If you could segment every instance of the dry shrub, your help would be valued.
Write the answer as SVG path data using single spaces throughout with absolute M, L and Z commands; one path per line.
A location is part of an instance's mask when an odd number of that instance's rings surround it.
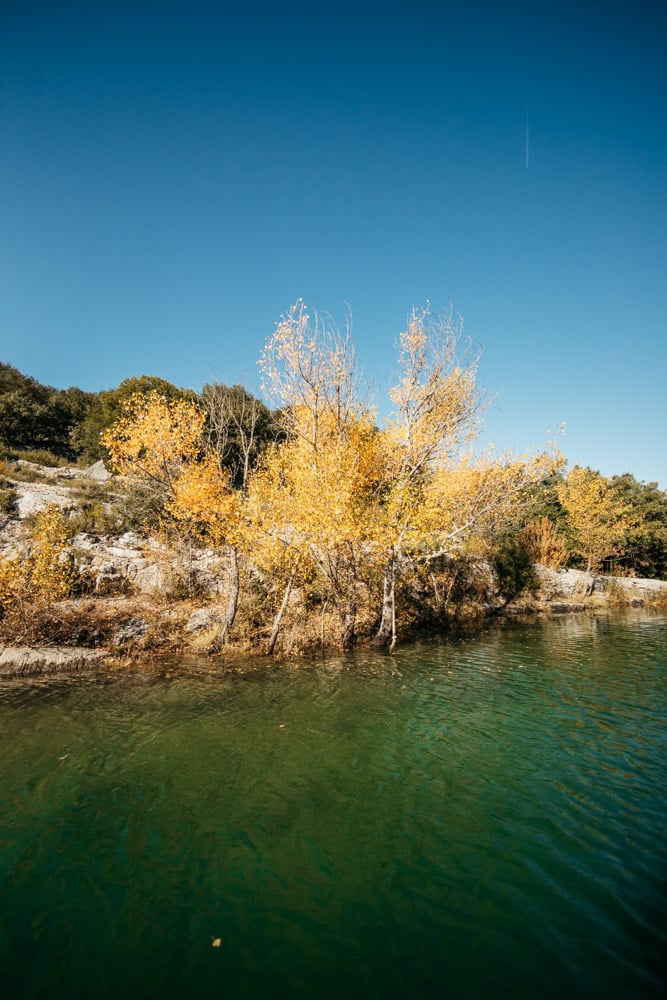
M 72 593 L 76 577 L 76 569 L 67 549 L 70 533 L 67 518 L 56 506 L 51 505 L 35 516 L 32 524 L 30 541 L 25 551 L 0 561 L 0 634 L 11 641 L 22 641 L 39 636 L 39 627 L 53 604 L 69 597 Z
M 667 611 L 667 588 L 654 594 L 648 598 L 646 602 L 649 607 L 655 610 Z
M 528 524 L 519 534 L 519 540 L 534 562 L 541 564 L 555 570 L 562 568 L 566 564 L 568 555 L 565 541 L 563 537 L 558 531 L 553 521 L 546 517 L 539 517 Z

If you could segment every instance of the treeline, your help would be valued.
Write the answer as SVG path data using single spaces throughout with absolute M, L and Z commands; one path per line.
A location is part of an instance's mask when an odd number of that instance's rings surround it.
M 43 385 L 31 377 L 24 375 L 11 365 L 0 362 L 0 443 L 6 448 L 25 450 L 44 450 L 57 457 L 74 460 L 84 452 L 74 441 L 76 430 L 82 426 L 97 403 L 97 394 L 85 392 L 75 387 L 63 390 Z
M 538 485 L 521 516 L 522 525 L 516 537 L 536 561 L 553 568 L 574 567 L 594 573 L 599 571 L 613 575 L 628 575 L 647 578 L 667 579 L 667 493 L 655 483 L 640 482 L 630 473 L 606 477 L 589 468 L 576 467 L 562 470 Z
M 35 457 L 48 465 L 53 458 L 86 465 L 101 460 L 108 460 L 108 453 L 101 441 L 102 436 L 119 418 L 130 398 L 156 393 L 168 400 L 188 400 L 201 407 L 207 413 L 207 432 L 210 440 L 229 469 L 235 482 L 242 483 L 243 472 L 280 433 L 280 417 L 240 385 L 228 386 L 217 382 L 205 385 L 201 393 L 179 387 L 159 377 L 145 375 L 125 379 L 117 387 L 95 393 L 72 387 L 63 390 L 42 384 L 6 363 L 0 362 L 0 450 L 6 454 L 16 451 L 36 453 Z M 248 447 L 245 440 L 252 422 L 252 441 Z

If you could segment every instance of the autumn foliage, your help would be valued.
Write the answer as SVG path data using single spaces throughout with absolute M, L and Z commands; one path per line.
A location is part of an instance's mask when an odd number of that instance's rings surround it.
M 240 489 L 222 465 L 202 409 L 194 401 L 165 399 L 156 392 L 129 400 L 120 419 L 101 439 L 117 472 L 160 493 L 164 514 L 205 543 L 226 549 L 230 572 L 224 636 L 235 622 L 243 573 L 249 590 L 264 590 L 264 632 L 268 652 L 273 651 L 283 622 L 297 598 L 305 611 L 319 609 L 322 639 L 348 649 L 360 633 L 393 646 L 401 627 L 413 620 L 401 597 L 443 572 L 443 561 L 461 555 L 480 533 L 492 534 L 521 503 L 528 487 L 555 469 L 559 458 L 551 452 L 525 458 L 474 455 L 472 449 L 487 399 L 477 382 L 478 353 L 463 341 L 460 323 L 450 315 L 433 316 L 428 308 L 412 310 L 399 342 L 398 378 L 391 391 L 392 415 L 381 428 L 364 392 L 356 365 L 350 330 L 340 331 L 329 317 L 312 314 L 300 300 L 278 322 L 260 358 L 264 391 L 282 414 L 282 435 L 252 466 L 245 462 Z M 216 436 L 226 439 L 218 414 Z
M 516 567 L 538 562 L 554 569 L 573 564 L 586 569 L 591 578 L 610 561 L 628 556 L 663 566 L 667 501 L 654 484 L 643 486 L 627 476 L 609 480 L 590 469 L 566 468 L 555 445 L 522 456 L 479 450 L 477 439 L 489 397 L 478 381 L 479 350 L 464 338 L 461 321 L 451 313 L 433 314 L 428 306 L 411 310 L 397 343 L 396 378 L 388 393 L 387 416 L 380 422 L 356 363 L 349 319 L 341 330 L 329 316 L 311 312 L 300 299 L 278 321 L 259 359 L 266 406 L 240 386 L 206 385 L 200 396 L 152 378 L 126 381 L 114 400 L 116 418 L 99 437 L 110 467 L 125 486 L 121 501 L 132 508 L 132 526 L 155 533 L 162 554 L 205 547 L 214 549 L 216 564 L 225 568 L 215 585 L 217 633 L 206 639 L 214 649 L 229 640 L 271 652 L 317 645 L 348 649 L 359 639 L 394 648 L 399 636 L 415 626 L 441 621 L 469 597 L 479 604 L 502 589 L 499 569 L 493 585 L 493 566 L 513 566 L 512 600 L 519 589 Z M 67 548 L 68 519 L 51 508 L 36 518 L 26 550 L 0 560 L 0 629 L 14 638 L 29 634 L 38 617 L 71 593 L 75 575 Z
M 628 531 L 636 525 L 635 515 L 614 484 L 593 470 L 575 466 L 560 483 L 558 493 L 560 501 L 568 517 L 572 531 L 574 551 L 582 558 L 587 572 L 591 574 L 599 570 L 603 560 L 619 555 L 623 548 Z

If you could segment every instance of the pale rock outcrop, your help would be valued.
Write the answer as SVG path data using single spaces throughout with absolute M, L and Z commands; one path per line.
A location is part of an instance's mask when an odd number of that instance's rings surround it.
M 106 483 L 111 477 L 111 475 L 106 468 L 102 460 L 100 460 L 92 465 L 87 469 L 85 471 L 86 478 L 98 483 Z
M 76 504 L 70 492 L 66 487 L 42 483 L 26 483 L 17 481 L 12 484 L 17 492 L 16 511 L 19 518 L 23 519 L 32 514 L 38 513 L 50 505 L 54 505 L 62 509 L 72 509 Z
M 578 570 L 568 569 L 554 570 L 536 563 L 535 569 L 541 591 L 545 599 L 582 597 L 589 582 L 588 575 Z
M 47 647 L 37 648 L 22 646 L 16 647 L 0 646 L 0 677 L 37 674 L 49 671 L 59 671 L 83 669 L 95 664 L 101 664 L 109 655 L 103 651 L 78 648 L 60 647 Z
M 87 469 L 80 469 L 72 467 L 52 467 L 39 465 L 23 460 L 18 460 L 16 465 L 32 474 L 38 474 L 41 481 L 29 482 L 8 479 L 18 494 L 16 513 L 19 518 L 23 519 L 42 510 L 51 504 L 65 510 L 74 509 L 77 505 L 76 497 L 72 493 L 67 483 L 86 480 L 99 484 L 105 482 L 111 477 L 101 461 L 94 464 Z
M 553 570 L 538 564 L 535 568 L 543 596 L 546 600 L 582 598 L 591 594 L 591 576 L 583 571 L 572 569 Z M 592 594 L 603 595 L 613 589 L 622 591 L 630 603 L 642 603 L 647 600 L 651 600 L 667 593 L 667 581 L 626 577 L 597 575 L 593 579 Z M 572 610 L 572 606 L 563 606 L 553 610 Z
M 209 549 L 193 551 L 187 559 L 181 554 L 177 556 L 169 552 L 157 540 L 144 538 L 136 532 L 128 531 L 116 538 L 101 538 L 88 533 L 80 533 L 73 538 L 72 547 L 80 570 L 91 578 L 96 590 L 112 589 L 125 582 L 138 591 L 145 593 L 163 592 L 173 585 L 174 579 L 187 577 L 194 588 L 216 594 L 221 591 L 225 573 L 224 563 L 220 555 Z
M 223 619 L 219 609 L 207 607 L 193 611 L 185 627 L 185 632 L 195 634 L 206 631 L 221 624 Z

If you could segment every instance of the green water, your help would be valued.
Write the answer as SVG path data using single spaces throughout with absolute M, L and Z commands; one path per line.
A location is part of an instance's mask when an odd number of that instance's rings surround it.
M 579 618 L 490 630 L 481 636 L 423 643 L 397 652 L 299 663 L 233 677 L 202 661 L 120 673 L 1 683 L 0 694 L 2 750 L 0 854 L 0 995 L 7 998 L 262 997 L 646 997 L 662 995 L 667 947 L 667 619 L 644 616 L 616 620 Z

